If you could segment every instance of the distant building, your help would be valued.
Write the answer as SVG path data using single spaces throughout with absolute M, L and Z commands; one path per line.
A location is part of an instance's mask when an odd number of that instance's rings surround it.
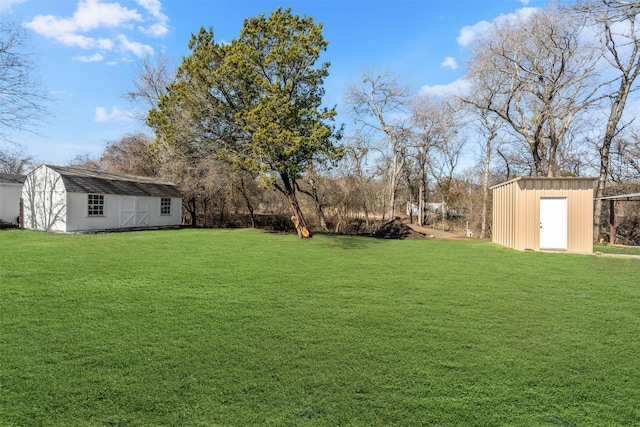
M 20 175 L 0 173 L 0 223 L 8 223 L 14 225 L 19 225 L 20 205 L 20 200 L 22 193 L 22 189 L 26 176 L 24 175 Z
M 63 167 L 42 165 L 26 176 L 22 188 L 23 210 L 23 226 L 27 229 L 66 232 L 75 232 L 105 230 L 172 227 L 181 225 L 182 205 L 181 193 L 174 184 L 161 181 L 155 178 L 111 174 L 72 167 Z

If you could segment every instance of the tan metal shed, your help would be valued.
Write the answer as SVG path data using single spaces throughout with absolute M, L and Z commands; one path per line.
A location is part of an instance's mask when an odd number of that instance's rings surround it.
M 593 253 L 593 220 L 594 178 L 576 178 L 520 177 L 499 184 L 491 188 L 493 193 L 493 209 L 492 242 L 519 250 L 554 250 L 587 253 Z

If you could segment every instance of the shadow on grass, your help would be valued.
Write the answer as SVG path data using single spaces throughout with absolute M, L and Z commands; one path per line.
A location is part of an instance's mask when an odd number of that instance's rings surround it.
M 348 250 L 359 250 L 368 249 L 376 245 L 382 244 L 384 239 L 379 239 L 368 236 L 360 235 L 347 235 L 328 233 L 320 232 L 315 232 L 316 236 L 325 236 L 329 245 Z

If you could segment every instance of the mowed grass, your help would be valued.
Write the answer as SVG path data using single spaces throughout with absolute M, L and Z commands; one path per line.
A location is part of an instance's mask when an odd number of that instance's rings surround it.
M 319 235 L 306 242 L 294 236 L 246 230 L 186 230 L 88 235 L 62 235 L 21 231 L 0 232 L 0 426 L 235 426 L 608 425 L 640 425 L 640 259 L 514 251 L 480 241 L 390 241 L 359 237 Z
M 636 246 L 625 246 L 602 244 L 594 244 L 594 251 L 609 254 L 629 255 L 636 256 L 640 256 L 640 247 Z

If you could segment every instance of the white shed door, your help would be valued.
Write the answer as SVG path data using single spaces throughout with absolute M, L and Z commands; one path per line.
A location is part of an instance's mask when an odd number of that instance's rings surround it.
M 143 198 L 139 198 L 136 202 L 136 226 L 149 226 L 148 200 Z
M 540 249 L 554 249 L 567 250 L 567 198 L 541 198 L 540 203 Z
M 121 227 L 133 227 L 148 226 L 149 224 L 148 202 L 145 198 L 124 197 L 121 202 Z
M 130 197 L 126 197 L 121 200 L 121 227 L 135 227 L 135 206 L 136 202 L 135 198 Z

